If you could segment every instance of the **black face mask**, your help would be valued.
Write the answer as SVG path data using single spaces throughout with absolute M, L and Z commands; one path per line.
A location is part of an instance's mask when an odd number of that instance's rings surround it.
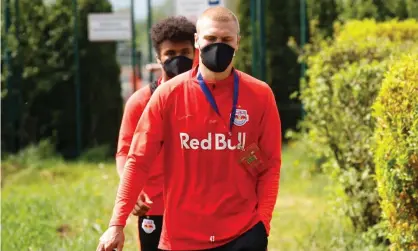
M 172 78 L 191 69 L 192 68 L 193 60 L 187 57 L 183 56 L 177 56 L 167 59 L 163 64 L 163 68 L 165 72 L 169 78 Z
M 210 70 L 214 72 L 221 72 L 225 71 L 230 64 L 234 55 L 235 49 L 229 45 L 224 43 L 215 43 L 208 45 L 201 49 L 201 53 L 202 63 Z

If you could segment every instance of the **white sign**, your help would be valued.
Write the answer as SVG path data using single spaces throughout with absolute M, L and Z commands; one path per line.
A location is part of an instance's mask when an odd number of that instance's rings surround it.
M 176 0 L 176 15 L 180 15 L 184 16 L 193 22 L 196 22 L 199 16 L 208 8 L 218 6 L 224 6 L 224 1 L 226 0 Z
M 90 41 L 111 41 L 130 40 L 132 36 L 132 32 L 131 17 L 130 13 L 93 13 L 88 15 L 88 36 Z

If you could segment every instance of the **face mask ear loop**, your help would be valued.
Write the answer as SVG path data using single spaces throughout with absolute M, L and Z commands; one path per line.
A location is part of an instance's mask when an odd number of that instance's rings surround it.
M 198 47 L 199 53 L 199 57 L 201 57 L 202 53 L 201 52 L 201 48 L 199 43 L 197 41 L 196 43 Z

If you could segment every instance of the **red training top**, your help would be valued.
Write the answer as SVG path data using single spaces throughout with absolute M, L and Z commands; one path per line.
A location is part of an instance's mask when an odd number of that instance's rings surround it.
M 164 214 L 164 221 L 159 248 L 165 250 L 195 250 L 212 248 L 226 244 L 245 232 L 262 219 L 268 233 L 278 191 L 281 161 L 281 128 L 279 115 L 274 96 L 271 89 L 267 84 L 237 70 L 239 78 L 239 93 L 237 114 L 231 134 L 229 134 L 229 118 L 232 104 L 233 88 L 233 74 L 224 80 L 206 83 L 215 98 L 220 112 L 220 117 L 211 107 L 200 87 L 196 77 L 198 67 L 176 77 L 160 86 L 152 96 L 141 117 L 135 132 L 122 179 L 118 191 L 116 203 L 110 225 L 124 226 L 138 196 L 154 166 L 152 161 L 164 148 L 164 196 L 166 208 Z M 253 175 L 238 160 L 242 151 L 236 148 L 238 144 L 248 146 L 258 144 L 264 156 L 264 169 Z
M 131 95 L 131 96 L 126 103 L 119 134 L 118 144 L 116 156 L 116 161 L 118 169 L 123 169 L 128 155 L 134 133 L 138 122 L 147 104 L 151 97 L 151 91 L 148 85 L 141 88 Z M 163 154 L 161 152 L 156 160 L 152 164 L 153 168 L 149 175 L 145 186 L 143 190 L 149 197 L 153 203 L 150 210 L 147 213 L 147 215 L 163 215 L 164 211 L 163 194 L 163 177 L 162 162 Z M 160 86 L 161 79 L 156 82 Z

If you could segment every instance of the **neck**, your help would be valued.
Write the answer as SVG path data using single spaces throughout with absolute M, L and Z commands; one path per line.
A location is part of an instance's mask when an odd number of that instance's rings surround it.
M 163 83 L 169 80 L 170 79 L 163 70 L 161 77 L 161 83 Z
M 231 73 L 232 69 L 232 64 L 223 72 L 214 72 L 210 70 L 201 62 L 199 64 L 199 71 L 202 75 L 203 79 L 204 79 L 207 81 L 214 81 L 223 80 L 227 78 Z

